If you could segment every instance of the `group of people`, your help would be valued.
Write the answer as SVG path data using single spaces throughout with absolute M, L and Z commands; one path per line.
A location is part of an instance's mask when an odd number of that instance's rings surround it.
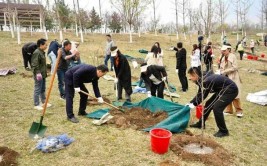
M 199 89 L 196 96 L 186 105 L 192 108 L 200 104 L 205 103 L 204 110 L 204 118 L 195 124 L 191 125 L 191 127 L 201 128 L 202 121 L 205 123 L 212 109 L 214 113 L 217 126 L 220 130 L 213 136 L 220 137 L 229 135 L 224 119 L 224 114 L 233 114 L 232 103 L 236 109 L 236 114 L 239 118 L 243 116 L 243 111 L 241 107 L 240 96 L 240 89 L 241 81 L 238 74 L 237 61 L 235 55 L 231 53 L 231 46 L 227 43 L 221 47 L 222 56 L 220 58 L 220 64 L 219 66 L 220 74 L 214 74 L 212 69 L 213 53 L 211 41 L 205 47 L 202 54 L 200 46 L 194 43 L 191 58 L 191 66 L 187 71 L 187 52 L 182 42 L 178 42 L 176 47 L 171 48 L 176 51 L 176 71 L 182 86 L 181 91 L 186 92 L 188 89 L 188 81 L 186 75 L 186 70 L 189 75 L 189 79 L 198 85 Z M 123 88 L 125 92 L 125 100 L 130 102 L 132 93 L 131 78 L 131 68 L 128 61 L 115 44 L 110 35 L 107 35 L 107 47 L 106 47 L 104 64 L 96 67 L 91 65 L 81 64 L 72 67 L 69 62 L 80 60 L 80 54 L 76 45 L 75 49 L 71 50 L 71 42 L 68 40 L 63 41 L 62 46 L 54 41 L 50 43 L 50 47 L 48 54 L 52 61 L 52 70 L 55 70 L 55 57 L 59 57 L 57 72 L 60 96 L 66 100 L 66 109 L 67 119 L 74 123 L 80 122 L 75 116 L 73 112 L 73 100 L 75 93 L 79 93 L 80 97 L 80 104 L 78 112 L 79 117 L 87 115 L 86 110 L 88 95 L 88 90 L 83 83 L 92 83 L 94 93 L 100 104 L 104 102 L 98 86 L 98 80 L 108 72 L 108 59 L 111 59 L 111 70 L 114 70 L 115 76 L 114 82 L 117 87 L 117 99 L 121 101 Z M 163 93 L 167 80 L 168 75 L 163 64 L 163 51 L 160 47 L 160 43 L 155 42 L 140 68 L 140 82 L 143 81 L 147 90 L 147 97 L 156 96 L 154 97 L 164 98 Z M 46 39 L 39 39 L 36 44 L 37 48 L 33 51 L 30 64 L 34 75 L 34 108 L 40 110 L 44 109 L 42 105 L 46 100 L 45 92 L 47 72 L 45 52 L 48 45 Z M 201 64 L 202 57 L 206 65 L 206 70 L 204 73 Z M 214 93 L 206 102 L 205 100 L 210 93 Z M 47 107 L 52 106 L 48 102 Z

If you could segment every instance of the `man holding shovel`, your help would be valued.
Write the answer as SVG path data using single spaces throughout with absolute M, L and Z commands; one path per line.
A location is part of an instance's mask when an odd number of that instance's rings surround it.
M 108 72 L 108 67 L 104 65 L 100 65 L 96 67 L 90 65 L 82 64 L 74 67 L 68 70 L 65 74 L 65 87 L 66 107 L 67 119 L 72 122 L 74 123 L 78 123 L 80 121 L 74 116 L 73 111 L 73 104 L 74 92 L 79 93 L 80 95 L 80 103 L 78 115 L 81 116 L 86 116 L 87 114 L 85 110 L 86 110 L 88 95 L 80 92 L 83 91 L 87 93 L 88 93 L 88 91 L 85 86 L 84 83 L 92 83 L 94 92 L 96 97 L 97 98 L 99 103 L 103 103 L 104 102 L 102 97 L 101 97 L 98 85 L 98 79 L 103 76 Z

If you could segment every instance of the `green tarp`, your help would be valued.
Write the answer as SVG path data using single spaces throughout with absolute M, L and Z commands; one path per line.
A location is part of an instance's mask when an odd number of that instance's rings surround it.
M 157 124 L 156 125 L 149 128 L 143 129 L 145 131 L 149 131 L 154 128 L 164 128 L 174 133 L 178 133 L 184 131 L 186 128 L 188 124 L 190 117 L 190 108 L 187 106 L 182 105 L 175 103 L 159 98 L 155 97 L 151 97 L 144 100 L 140 102 L 136 103 L 134 103 L 126 102 L 122 105 L 129 108 L 134 107 L 140 107 L 151 110 L 151 112 L 162 111 L 164 111 L 168 113 L 168 118 Z M 107 111 L 108 113 L 108 109 L 102 109 L 91 113 L 87 115 L 87 117 L 92 118 L 100 119 Z
M 145 49 L 141 49 L 140 48 L 139 53 L 148 54 L 148 51 Z

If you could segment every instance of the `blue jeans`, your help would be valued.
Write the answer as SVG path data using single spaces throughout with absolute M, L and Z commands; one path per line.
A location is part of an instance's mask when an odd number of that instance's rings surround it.
M 110 56 L 112 55 L 106 55 L 105 58 L 104 63 L 107 67 L 108 66 L 108 62 L 109 58 L 111 62 L 111 71 L 113 71 L 114 62 L 114 58 L 112 57 Z
M 57 60 L 56 56 L 53 51 L 49 53 L 48 56 L 50 58 L 51 64 L 51 74 L 53 74 L 56 62 L 56 58 Z
M 64 80 L 65 78 L 65 74 L 66 70 L 59 69 L 57 70 L 58 82 L 58 87 L 60 94 L 60 96 L 65 95 L 65 84 Z
M 70 63 L 68 69 L 69 69 L 80 64 L 81 64 L 81 60 L 80 59 L 77 61 L 70 60 Z
M 36 76 L 34 76 L 34 92 L 33 97 L 34 95 L 33 99 L 34 97 L 34 106 L 38 106 L 40 104 L 40 100 L 41 98 L 41 102 L 44 103 L 46 99 L 45 93 L 46 85 L 46 81 L 44 77 L 42 80 L 38 81 L 36 78 Z

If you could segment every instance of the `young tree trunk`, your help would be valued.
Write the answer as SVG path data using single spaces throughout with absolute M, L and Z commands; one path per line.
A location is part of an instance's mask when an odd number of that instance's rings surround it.
M 130 23 L 130 30 L 129 28 L 130 34 L 130 41 L 128 42 L 132 43 L 132 28 Z
M 33 35 L 32 31 L 33 31 L 32 21 L 31 23 L 30 21 L 30 27 L 31 37 Z
M 80 30 L 81 40 L 82 44 L 84 41 L 83 34 L 81 21 L 80 16 L 80 10 L 79 5 L 79 1 L 77 0 L 77 4 L 79 15 L 79 20 Z
M 63 34 L 61 28 L 59 31 L 60 37 L 60 41 L 63 41 Z

